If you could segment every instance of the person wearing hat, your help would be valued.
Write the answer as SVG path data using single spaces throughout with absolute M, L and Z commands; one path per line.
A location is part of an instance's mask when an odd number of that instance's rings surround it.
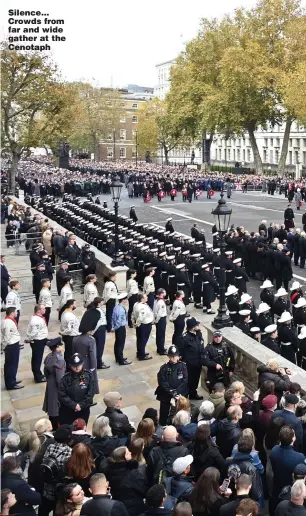
M 274 295 L 272 291 L 273 286 L 272 282 L 268 279 L 263 282 L 263 283 L 260 287 L 261 290 L 260 297 L 261 302 L 266 303 L 272 308 L 274 304 Z
M 189 399 L 202 400 L 203 396 L 198 396 L 197 390 L 203 365 L 205 365 L 204 354 L 204 342 L 202 334 L 200 330 L 200 322 L 193 317 L 186 320 L 186 327 L 187 331 L 179 341 L 178 344 L 182 359 L 186 363 L 188 374 L 188 389 Z
M 299 402 L 299 398 L 296 394 L 286 393 L 284 397 L 284 408 L 275 411 L 272 417 L 272 421 L 276 418 L 280 417 L 284 419 L 286 425 L 290 426 L 294 431 L 296 439 L 294 443 L 294 449 L 300 452 L 303 448 L 303 429 L 301 420 L 295 415 L 296 407 Z M 305 462 L 305 459 L 299 462 Z
M 202 287 L 200 277 L 202 270 L 200 261 L 201 255 L 200 253 L 195 253 L 190 256 L 193 260 L 191 264 L 191 268 L 190 268 L 192 280 L 192 289 L 194 304 L 195 308 L 203 309 L 203 305 L 201 303 L 202 291 Z
M 60 295 L 61 290 L 66 283 L 66 277 L 69 276 L 68 269 L 68 261 L 66 260 L 62 260 L 59 262 L 59 266 L 56 273 L 56 282 L 58 295 Z
M 250 324 L 257 325 L 258 327 L 259 323 L 258 318 L 258 313 L 254 304 L 252 296 L 246 293 L 243 293 L 241 297 L 239 304 L 240 308 L 240 310 L 249 310 L 251 311 L 250 316 Z
M 135 207 L 135 205 L 131 205 L 133 206 L 130 206 L 129 217 L 132 221 L 136 223 L 138 222 L 138 218 L 136 214 Z
M 147 302 L 149 307 L 153 310 L 155 295 L 155 288 L 154 279 L 153 277 L 155 273 L 155 269 L 151 267 L 149 267 L 146 271 L 144 280 L 143 285 L 143 290 L 145 294 L 146 294 L 148 299 Z
M 227 289 L 229 286 L 234 284 L 234 272 L 233 255 L 233 251 L 231 250 L 227 250 L 229 251 L 225 251 L 225 258 L 221 258 L 222 261 L 223 259 L 223 266 L 225 270 L 225 283 Z
M 172 218 L 170 218 L 172 217 L 168 218 L 166 222 L 165 229 L 166 233 L 168 230 L 170 233 L 174 233 L 174 228 L 172 222 Z
M 18 330 L 17 311 L 15 307 L 8 307 L 6 310 L 6 314 L 1 323 L 1 348 L 4 352 L 5 359 L 4 366 L 4 377 L 5 385 L 7 390 L 16 390 L 24 388 L 16 378 L 19 363 L 20 347 L 20 335 Z
M 302 285 L 297 281 L 295 281 L 292 284 L 291 288 L 290 286 L 290 302 L 295 306 L 299 299 L 303 297 Z
M 235 360 L 233 352 L 229 345 L 224 340 L 220 330 L 216 330 L 213 332 L 212 341 L 205 347 L 204 360 L 204 365 L 207 367 L 206 384 L 211 394 L 216 383 L 220 382 L 227 388 L 231 382 L 231 377 L 235 368 Z
M 279 503 L 285 500 L 291 500 L 291 493 L 292 485 L 298 480 L 302 480 L 306 485 L 306 464 L 304 463 L 300 463 L 295 466 L 292 476 L 292 484 L 290 484 L 282 488 L 278 498 L 278 503 Z
M 156 294 L 156 299 L 154 303 L 153 312 L 154 316 L 154 320 L 156 328 L 156 343 L 157 353 L 160 355 L 166 355 L 167 351 L 165 348 L 165 337 L 167 321 L 167 309 L 165 301 L 166 293 L 165 289 L 159 289 Z
M 225 294 L 226 298 L 226 302 L 230 317 L 234 325 L 239 322 L 239 312 L 240 308 L 238 290 L 234 285 L 229 285 Z
M 294 227 L 294 213 L 290 203 L 288 205 L 285 211 L 284 212 L 284 223 L 286 231 L 289 231 L 289 229 Z
M 116 283 L 116 272 L 111 272 L 104 286 L 103 296 L 102 296 L 105 301 L 106 305 L 106 314 L 107 328 L 107 332 L 111 332 L 112 328 L 112 316 L 113 310 L 115 306 L 118 293 L 118 289 Z
M 294 325 L 297 329 L 297 333 L 299 334 L 301 330 L 306 324 L 306 299 L 303 297 L 299 297 L 299 298 L 297 302 L 293 307 L 293 319 Z
M 186 306 L 184 302 L 184 298 L 185 294 L 182 290 L 178 290 L 176 294 L 176 298 L 173 304 L 172 310 L 169 317 L 169 321 L 173 322 L 174 326 L 174 332 L 172 338 L 172 344 L 178 345 L 177 344 L 183 333 L 185 326 L 185 320 L 187 316 Z
M 97 352 L 96 342 L 92 334 L 94 332 L 96 325 L 96 320 L 89 318 L 82 318 L 79 328 L 80 335 L 75 336 L 72 341 L 72 353 L 77 354 L 82 357 L 83 361 L 83 365 L 84 369 L 90 371 L 92 375 L 94 382 L 94 394 L 98 394 L 99 390 L 97 372 L 97 361 L 96 350 Z
M 85 245 L 82 249 L 79 260 L 82 271 L 82 283 L 85 284 L 85 281 L 88 276 L 91 275 L 95 274 L 96 270 L 96 265 L 95 254 L 91 249 L 91 248 L 89 244 L 85 244 Z
M 250 327 L 249 325 L 250 321 L 250 317 L 251 311 L 246 309 L 239 311 L 239 321 L 235 326 L 240 329 L 243 333 L 249 336 L 250 334 Z
M 217 294 L 219 290 L 219 286 L 212 272 L 211 273 L 209 262 L 202 265 L 200 276 L 200 280 L 202 281 L 202 297 L 203 313 L 214 314 L 216 313 L 212 309 L 211 305 L 215 300 Z
M 188 375 L 186 363 L 180 361 L 180 351 L 175 345 L 171 345 L 168 349 L 167 354 L 170 361 L 162 365 L 157 375 L 158 386 L 155 392 L 158 401 L 160 401 L 160 412 L 159 421 L 161 426 L 166 426 L 171 406 L 171 399 L 181 395 L 186 397 L 188 393 Z
M 296 355 L 298 351 L 299 347 L 299 341 L 297 338 L 295 331 L 291 326 L 292 317 L 290 313 L 286 311 L 284 311 L 278 321 L 279 326 L 278 333 L 279 342 L 280 342 L 281 355 L 288 360 L 296 364 Z
M 126 291 L 122 293 L 118 294 L 117 298 L 118 302 L 113 311 L 112 318 L 112 327 L 115 333 L 114 353 L 116 362 L 120 365 L 130 365 L 132 362 L 123 357 L 123 355 L 126 337 L 127 313 L 128 295 Z
M 255 340 L 260 343 L 261 341 L 261 333 L 260 328 L 256 326 L 252 326 L 250 329 L 250 337 L 254 339 Z
M 190 299 L 191 295 L 191 286 L 188 272 L 188 268 L 187 268 L 185 263 L 182 262 L 177 265 L 176 264 L 176 269 L 175 273 L 176 277 L 176 291 L 183 291 L 185 295 L 184 296 L 184 300 L 185 306 L 188 306 L 189 304 Z M 184 258 L 184 262 L 187 262 L 186 255 L 184 255 L 183 260 Z
M 303 369 L 306 370 L 306 326 L 303 326 L 298 336 L 299 342 L 299 350 L 297 354 L 297 365 Z
M 242 296 L 242 294 L 247 292 L 247 282 L 249 282 L 249 278 L 245 271 L 243 269 L 241 265 L 242 263 L 242 258 L 237 258 L 233 260 L 234 270 L 234 285 L 238 288 L 239 292 L 239 295 Z
M 76 353 L 70 357 L 69 362 L 70 369 L 61 379 L 58 391 L 59 405 L 59 420 L 61 425 L 66 424 L 72 424 L 75 419 L 79 418 L 84 419 L 87 424 L 90 414 L 90 406 L 92 406 L 95 389 L 95 381 L 92 373 L 84 368 L 84 361 L 82 356 Z
M 61 336 L 48 341 L 46 345 L 49 347 L 51 352 L 47 355 L 44 361 L 44 374 L 46 378 L 46 388 L 42 410 L 47 413 L 52 424 L 53 430 L 57 429 L 59 421 L 59 415 L 58 388 L 61 380 L 65 374 L 66 366 L 64 358 L 62 354 L 63 346 Z
M 264 328 L 264 336 L 262 339 L 261 343 L 266 347 L 272 351 L 278 354 L 280 354 L 280 348 L 278 340 L 277 324 L 271 324 Z
M 36 303 L 38 303 L 42 282 L 43 279 L 48 279 L 48 276 L 45 265 L 43 262 L 39 262 L 36 267 L 36 271 L 35 271 L 32 279 L 33 289 L 33 295 L 34 293 L 36 299 Z
M 164 480 L 165 485 L 167 494 L 173 497 L 177 500 L 177 504 L 183 501 L 188 501 L 195 484 L 194 483 L 193 478 L 190 474 L 191 466 L 194 460 L 192 455 L 187 455 L 183 457 L 178 457 L 173 463 L 172 467 L 173 471 L 173 476 L 167 477 Z
M 273 324 L 273 319 L 270 312 L 270 306 L 266 303 L 261 302 L 259 305 L 257 312 L 258 317 L 257 322 L 261 332 L 264 336 L 266 326 L 267 327 Z
M 275 295 L 276 300 L 275 301 L 273 307 L 273 312 L 276 316 L 281 317 L 282 313 L 285 311 L 290 311 L 290 303 L 287 296 L 288 296 L 288 292 L 282 287 L 280 288 L 279 288 Z

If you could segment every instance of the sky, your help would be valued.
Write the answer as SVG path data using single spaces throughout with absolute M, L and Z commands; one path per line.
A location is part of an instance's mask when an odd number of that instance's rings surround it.
M 0 7 L 2 40 L 8 33 L 8 27 L 20 29 L 21 35 L 24 27 L 39 27 L 39 34 L 26 34 L 35 37 L 42 36 L 42 27 L 57 27 L 54 23 L 44 24 L 45 16 L 10 16 L 8 10 L 13 9 L 39 11 L 43 14 L 49 14 L 48 20 L 64 20 L 64 24 L 56 25 L 64 31 L 57 36 L 65 37 L 67 41 L 51 42 L 51 53 L 66 80 L 87 80 L 102 86 L 122 87 L 131 84 L 154 87 L 157 83 L 156 64 L 173 59 L 182 51 L 186 42 L 196 36 L 201 18 L 206 17 L 210 18 L 219 17 L 241 6 L 248 7 L 255 5 L 256 0 L 216 0 L 212 1 L 202 0 L 155 0 L 150 2 L 115 0 L 82 0 L 75 2 L 68 0 L 27 0 L 26 2 L 10 0 L 4 0 Z M 43 24 L 9 24 L 8 19 L 19 20 L 40 19 Z M 32 43 L 14 42 L 15 46 Z M 19 37 L 11 32 L 10 36 Z M 39 42 L 42 46 L 47 43 Z

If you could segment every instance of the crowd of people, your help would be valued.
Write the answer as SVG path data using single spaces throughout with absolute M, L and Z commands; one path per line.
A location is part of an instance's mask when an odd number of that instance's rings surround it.
M 301 386 L 290 379 L 292 371 L 283 369 L 275 358 L 258 367 L 258 390 L 250 400 L 242 382 L 234 381 L 235 353 L 220 331 L 215 331 L 210 342 L 204 344 L 200 321 L 188 313 L 188 305 L 213 316 L 213 302 L 218 298 L 221 268 L 226 270 L 226 304 L 232 324 L 267 348 L 306 370 L 306 301 L 300 284 L 292 280 L 291 258 L 303 268 L 303 232 L 294 229 L 294 214 L 290 205 L 284 213 L 284 228 L 262 221 L 257 232 L 249 233 L 244 227 L 230 228 L 226 237 L 226 257 L 221 257 L 217 230 L 213 227 L 213 244 L 209 244 L 195 223 L 190 238 L 175 232 L 172 219 L 168 218 L 165 229 L 138 223 L 135 208 L 131 207 L 130 217 L 118 217 L 105 206 L 66 193 L 62 204 L 40 193 L 39 208 L 43 215 L 33 215 L 30 210 L 3 199 L 4 219 L 15 230 L 6 232 L 8 248 L 17 238 L 26 245 L 29 255 L 36 304 L 27 329 L 25 344 L 30 344 L 32 354 L 31 365 L 34 382 L 46 384 L 43 408 L 49 418 L 37 421 L 34 431 L 25 436 L 12 427 L 10 413 L 1 414 L 2 473 L 1 478 L 1 514 L 18 514 L 48 516 L 110 515 L 115 516 L 201 516 L 256 516 L 265 512 L 265 500 L 269 501 L 269 515 L 284 516 L 305 513 L 306 486 L 306 403 Z M 137 427 L 123 412 L 124 397 L 118 391 L 104 394 L 105 412 L 97 417 L 90 432 L 87 426 L 94 397 L 99 391 L 97 371 L 112 367 L 103 361 L 106 333 L 114 334 L 114 359 L 121 367 L 132 364 L 124 353 L 127 326 L 135 333 L 136 360 L 152 360 L 145 348 L 155 325 L 156 352 L 166 360 L 157 374 L 156 398 L 160 403 L 159 411 L 148 407 Z M 22 284 L 11 276 L 5 262 L 5 256 L 1 256 L 1 296 L 5 313 L 1 326 L 5 385 L 10 391 L 25 388 L 17 378 L 20 349 L 24 346 L 18 327 L 22 309 L 19 293 Z M 98 293 L 95 256 L 93 245 L 129 268 L 125 292 L 119 292 L 114 271 L 105 280 L 102 296 Z M 72 271 L 77 268 L 82 276 L 84 313 L 79 320 L 74 313 L 78 303 L 74 297 Z M 50 291 L 52 279 L 57 281 L 59 336 L 50 340 L 48 326 L 55 303 Z M 247 290 L 250 276 L 260 279 L 261 301 L 257 309 Z M 203 366 L 209 398 L 204 400 L 197 392 Z M 168 323 L 173 325 L 172 345 L 166 350 L 165 336 Z M 61 232 L 49 222 L 49 217 L 67 229 Z M 87 242 L 81 250 L 77 244 L 77 235 Z M 118 250 L 114 232 L 115 223 L 119 226 Z M 43 361 L 45 346 L 51 350 Z M 98 172 L 85 169 L 81 174 Z

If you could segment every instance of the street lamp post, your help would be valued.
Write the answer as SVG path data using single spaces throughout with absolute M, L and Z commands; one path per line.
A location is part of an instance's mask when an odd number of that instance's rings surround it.
M 114 128 L 113 133 L 113 159 L 115 162 L 116 158 L 116 132 Z
M 227 314 L 227 310 L 225 302 L 225 268 L 224 264 L 225 260 L 225 254 L 226 244 L 224 240 L 224 237 L 229 227 L 232 210 L 228 207 L 224 198 L 223 189 L 216 208 L 212 210 L 212 213 L 216 227 L 220 237 L 220 249 L 221 253 L 220 274 L 220 284 L 219 286 L 220 296 L 218 312 L 211 325 L 218 330 L 225 327 L 229 327 L 233 325 L 231 318 Z
M 118 265 L 119 240 L 118 229 L 118 209 L 121 192 L 123 185 L 120 181 L 120 180 L 119 176 L 116 176 L 110 187 L 111 191 L 112 199 L 114 203 L 115 221 L 115 256 L 112 262 L 112 266 L 114 266 Z

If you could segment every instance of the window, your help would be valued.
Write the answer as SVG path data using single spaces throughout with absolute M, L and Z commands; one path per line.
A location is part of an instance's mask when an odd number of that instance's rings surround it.
M 268 145 L 268 138 L 264 138 L 264 146 L 267 147 Z
M 269 163 L 272 164 L 273 162 L 273 150 L 270 150 L 269 153 Z
M 228 157 L 229 162 L 231 159 L 231 149 L 229 148 L 227 149 Z
M 296 147 L 299 148 L 300 148 L 300 139 L 296 139 Z
M 294 164 L 298 164 L 299 162 L 299 152 L 297 151 L 295 151 L 294 156 Z
M 267 151 L 268 150 L 264 149 L 263 154 L 263 162 L 266 163 L 267 163 Z
M 215 150 L 215 158 L 217 161 L 217 152 L 218 152 L 216 148 Z
M 126 158 L 126 148 L 124 147 L 120 147 L 120 158 Z
M 221 162 L 222 158 L 222 151 L 220 147 L 219 149 L 219 159 Z
M 132 150 L 132 157 L 135 158 L 136 156 L 136 147 L 133 147 Z
M 236 151 L 237 150 L 233 149 L 233 161 L 237 160 L 236 159 Z
M 292 151 L 289 151 L 289 164 L 292 165 Z
M 243 161 L 245 161 L 246 157 L 245 149 L 243 149 Z
M 138 104 L 137 103 L 133 103 L 132 106 L 133 109 L 138 109 Z
M 306 148 L 306 140 L 304 137 L 303 142 L 303 147 Z
M 126 123 L 126 118 L 123 114 L 120 118 L 120 123 Z
M 273 138 L 270 138 L 270 146 L 273 146 Z
M 120 129 L 120 140 L 126 140 L 126 130 L 124 129 Z
M 279 160 L 279 152 L 277 149 L 275 152 L 275 163 L 278 164 Z
M 251 160 L 251 149 L 247 149 L 247 161 L 250 162 Z
M 108 140 L 112 140 L 113 139 L 113 135 L 114 134 L 110 133 L 107 138 Z
M 132 118 L 132 123 L 138 123 L 138 118 L 135 114 Z
M 292 138 L 290 138 L 289 141 L 289 147 L 292 147 Z
M 303 164 L 305 167 L 306 163 L 306 153 L 304 150 L 303 152 Z
M 240 161 L 240 150 L 238 147 L 237 152 L 237 160 Z
M 113 148 L 111 147 L 107 147 L 107 158 L 113 158 Z
M 276 139 L 276 147 L 280 147 L 280 139 L 278 136 Z

